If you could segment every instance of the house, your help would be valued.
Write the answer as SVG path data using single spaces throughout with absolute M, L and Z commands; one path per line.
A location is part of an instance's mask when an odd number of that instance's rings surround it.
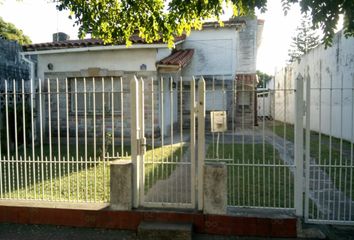
M 215 82 L 214 96 L 207 94 L 207 103 L 212 102 L 216 104 L 207 104 L 207 111 L 224 109 L 231 113 L 230 99 L 237 96 L 238 110 L 248 113 L 247 122 L 252 125 L 255 114 L 255 98 L 253 94 L 256 84 L 256 56 L 261 37 L 263 22 L 255 19 L 239 18 L 224 22 L 224 27 L 219 27 L 218 23 L 204 23 L 202 31 L 193 31 L 187 38 L 185 35 L 176 37 L 174 49 L 169 49 L 167 44 L 159 41 L 149 44 L 137 36 L 131 36 L 132 46 L 128 48 L 123 43 L 114 45 L 104 45 L 102 41 L 97 39 L 71 40 L 63 33 L 53 35 L 53 42 L 33 44 L 23 46 L 24 55 L 28 57 L 37 56 L 36 69 L 36 77 L 42 80 L 43 91 L 57 91 L 57 80 L 60 92 L 70 91 L 70 96 L 67 104 L 65 94 L 59 94 L 60 116 L 70 115 L 70 130 L 74 135 L 77 124 L 80 132 L 85 130 L 81 119 L 76 124 L 74 114 L 76 110 L 81 115 L 84 110 L 85 99 L 82 93 L 85 87 L 88 92 L 96 92 L 96 102 L 95 111 L 98 123 L 105 122 L 106 126 L 116 129 L 130 129 L 130 121 L 124 121 L 124 126 L 120 125 L 119 119 L 130 117 L 130 102 L 127 93 L 129 86 L 129 81 L 134 75 L 147 80 L 145 86 L 145 109 L 150 110 L 145 113 L 147 134 L 152 133 L 151 127 L 154 126 L 154 133 L 168 135 L 173 125 L 177 123 L 178 105 L 179 98 L 176 87 L 182 76 L 184 87 L 188 87 L 190 79 L 194 76 L 204 76 L 208 84 Z M 86 99 L 88 132 L 92 132 L 93 110 L 92 102 L 93 94 L 87 94 Z M 232 87 L 235 82 L 239 93 L 235 91 L 224 95 L 222 86 Z M 103 98 L 101 93 L 112 87 L 118 93 L 113 96 L 105 94 Z M 53 126 L 57 125 L 56 116 L 51 116 Z M 54 110 L 56 105 L 56 99 L 50 99 L 52 105 Z M 184 107 L 189 108 L 188 99 L 185 99 Z M 236 123 L 240 123 L 239 114 L 236 114 Z M 110 121 L 112 114 L 118 122 Z M 50 79 L 50 86 L 46 81 L 42 79 Z M 160 94 L 156 94 L 158 89 L 162 90 Z M 69 109 L 69 114 L 65 113 Z
M 182 70 L 182 75 L 185 79 L 189 79 L 193 76 L 203 76 L 206 81 L 206 101 L 207 121 L 209 116 L 208 112 L 214 110 L 227 110 L 228 123 L 234 122 L 235 127 L 249 127 L 257 123 L 256 89 L 257 83 L 256 67 L 257 51 L 261 42 L 264 21 L 246 17 L 233 19 L 224 22 L 224 27 L 220 27 L 218 23 L 204 23 L 202 31 L 193 31 L 183 44 L 183 48 L 194 49 L 194 55 L 190 64 Z M 206 127 L 211 127 L 207 122 Z

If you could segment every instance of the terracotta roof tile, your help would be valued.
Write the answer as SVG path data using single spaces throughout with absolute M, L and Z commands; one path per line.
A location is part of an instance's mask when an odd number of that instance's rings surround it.
M 192 59 L 194 52 L 194 50 L 192 49 L 185 49 L 183 50 L 178 50 L 173 52 L 172 54 L 165 58 L 161 60 L 158 64 L 161 65 L 172 65 L 177 66 L 181 68 L 185 67 L 190 61 Z
M 100 46 L 104 46 L 103 40 L 99 39 L 81 39 L 79 40 L 70 40 L 55 42 L 40 43 L 25 45 L 23 47 L 23 51 L 28 51 L 26 52 L 32 51 L 53 50 L 58 49 L 79 48 L 87 47 Z M 133 44 L 148 44 L 145 40 L 136 35 L 134 35 L 130 38 Z M 175 37 L 175 42 L 185 40 L 186 36 L 184 35 L 180 35 L 182 36 Z M 163 43 L 162 39 L 161 41 L 152 42 L 155 44 Z M 125 42 L 121 42 L 114 45 L 125 45 Z

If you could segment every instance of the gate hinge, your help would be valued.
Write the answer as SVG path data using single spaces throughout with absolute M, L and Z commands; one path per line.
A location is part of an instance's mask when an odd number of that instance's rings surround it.
M 144 136 L 143 138 L 137 139 L 138 154 L 140 155 L 144 155 L 146 152 L 146 139 Z

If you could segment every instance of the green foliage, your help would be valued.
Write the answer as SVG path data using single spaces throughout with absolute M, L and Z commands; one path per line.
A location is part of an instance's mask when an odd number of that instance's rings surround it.
M 312 17 L 312 22 L 314 27 L 321 29 L 324 35 L 322 39 L 326 47 L 331 45 L 333 40 L 333 36 L 335 32 L 337 23 L 340 15 L 344 15 L 344 23 L 343 27 L 345 36 L 348 37 L 354 37 L 354 0 L 315 0 L 311 1 L 307 0 L 282 0 L 283 8 L 286 14 L 291 4 L 298 3 L 300 4 L 301 10 L 302 13 L 306 13 Z
M 89 34 L 93 37 L 103 39 L 106 44 L 108 44 L 125 41 L 128 46 L 132 43 L 129 39 L 132 34 L 137 34 L 149 43 L 159 40 L 166 42 L 172 47 L 174 36 L 184 33 L 190 34 L 191 29 L 201 29 L 203 20 L 214 18 L 219 20 L 224 11 L 223 7 L 232 5 L 234 16 L 254 15 L 255 8 L 266 12 L 267 0 L 190 0 L 186 1 L 174 0 L 99 0 L 92 1 L 72 0 L 59 0 L 57 3 L 58 10 L 62 10 L 66 9 L 71 11 L 70 18 L 75 18 L 75 22 L 79 26 L 79 36 L 82 38 Z M 289 10 L 292 4 L 299 2 L 303 13 L 309 12 L 313 20 L 314 26 L 322 29 L 324 33 L 324 40 L 327 46 L 331 44 L 337 21 L 340 14 L 344 14 L 344 31 L 346 36 L 354 36 L 354 0 L 316 0 L 312 1 L 304 0 L 281 0 L 285 14 Z
M 223 12 L 223 3 L 232 3 L 235 15 L 241 16 L 253 13 L 255 8 L 266 11 L 266 0 L 197 0 L 184 1 L 176 0 L 141 0 L 137 1 L 127 0 L 101 0 L 93 1 L 71 0 L 60 0 L 57 5 L 59 10 L 69 9 L 72 13 L 70 17 L 76 18 L 76 23 L 80 26 L 79 31 L 79 35 L 82 39 L 87 33 L 94 37 L 103 39 L 106 44 L 125 41 L 127 45 L 131 44 L 129 38 L 132 34 L 136 33 L 150 43 L 161 39 L 172 47 L 173 45 L 174 36 L 184 33 L 190 33 L 191 28 L 200 29 L 202 25 L 202 20 L 213 18 L 219 19 Z
M 258 70 L 257 69 L 257 74 L 259 82 L 258 81 L 257 88 L 262 88 L 266 87 L 266 84 L 271 80 L 273 76 L 267 74 Z
M 290 63 L 296 61 L 296 60 L 300 61 L 301 56 L 308 53 L 311 49 L 315 48 L 319 43 L 319 38 L 317 33 L 312 25 L 311 18 L 306 15 L 302 18 L 300 26 L 297 27 L 295 35 L 292 39 L 292 42 L 289 51 L 289 61 Z
M 14 40 L 18 42 L 18 43 L 22 45 L 25 44 L 30 44 L 31 42 L 30 38 L 27 36 L 23 34 L 22 30 L 18 29 L 14 24 L 6 22 L 0 17 L 0 36 L 1 36 L 5 39 L 10 40 Z

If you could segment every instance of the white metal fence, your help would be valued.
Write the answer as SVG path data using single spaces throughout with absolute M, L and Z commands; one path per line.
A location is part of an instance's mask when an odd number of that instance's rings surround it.
M 6 81 L 1 92 L 2 109 L 1 113 L 0 186 L 0 199 L 27 199 L 61 201 L 107 202 L 109 198 L 109 159 L 121 158 L 129 154 L 130 150 L 124 143 L 124 138 L 125 131 L 121 131 L 129 121 L 129 114 L 125 115 L 124 100 L 129 93 L 129 89 L 123 89 L 122 79 L 72 79 L 39 81 L 36 85 L 32 83 L 26 88 L 26 82 Z
M 248 207 L 282 209 L 294 209 L 294 175 L 295 171 L 294 152 L 294 133 L 284 121 L 276 121 L 272 118 L 258 115 L 259 104 L 267 105 L 266 99 L 257 100 L 257 82 L 240 79 L 236 81 L 228 81 L 221 77 L 216 76 L 206 82 L 206 95 L 213 99 L 207 110 L 207 119 L 212 111 L 225 111 L 227 116 L 227 130 L 223 132 L 211 132 L 211 123 L 207 120 L 205 137 L 206 141 L 206 161 L 226 162 L 228 172 L 228 205 L 238 207 Z M 282 114 L 285 119 L 288 111 L 285 104 L 288 98 L 294 97 L 294 89 L 273 89 L 269 94 L 278 96 L 279 102 L 271 101 L 273 114 Z M 218 105 L 216 91 L 217 87 L 222 95 L 222 106 Z
M 227 79 L 223 75 L 188 79 L 165 77 L 157 79 L 90 78 L 56 79 L 41 81 L 36 85 L 30 82 L 5 81 L 0 94 L 1 111 L 0 138 L 0 199 L 20 199 L 79 202 L 107 202 L 109 198 L 109 164 L 110 160 L 131 157 L 135 168 L 134 177 L 134 207 L 177 207 L 202 209 L 203 169 L 204 162 L 225 162 L 228 170 L 228 205 L 232 207 L 268 208 L 295 211 L 298 216 L 304 215 L 308 222 L 353 224 L 353 142 L 320 132 L 323 122 L 329 121 L 329 126 L 342 125 L 338 121 L 324 115 L 322 109 L 330 108 L 336 103 L 342 111 L 350 111 L 352 125 L 350 129 L 341 128 L 341 132 L 350 131 L 354 135 L 353 106 L 344 108 L 344 101 L 354 100 L 354 88 L 311 88 L 309 78 L 298 77 L 295 85 L 289 85 L 285 78 L 274 82 L 273 88 L 269 90 L 268 99 L 257 99 L 256 83 L 250 79 L 242 78 L 235 80 Z M 216 111 L 225 113 L 225 131 L 212 131 L 211 113 Z M 271 116 L 258 115 L 258 104 L 270 104 Z M 310 130 L 310 118 L 317 115 L 319 131 Z M 321 100 L 323 95 L 329 96 L 331 105 L 326 106 Z M 311 105 L 312 97 L 319 98 L 318 105 Z
M 353 185 L 354 174 L 354 82 L 350 85 L 343 82 L 343 76 L 340 83 L 334 83 L 332 79 L 329 84 L 322 84 L 320 77 L 319 84 L 312 86 L 310 77 L 307 79 L 306 94 L 307 109 L 306 114 L 306 160 L 306 185 L 305 219 L 309 222 L 315 223 L 348 224 L 354 224 L 354 183 Z M 316 131 L 313 130 L 314 121 L 317 124 Z

